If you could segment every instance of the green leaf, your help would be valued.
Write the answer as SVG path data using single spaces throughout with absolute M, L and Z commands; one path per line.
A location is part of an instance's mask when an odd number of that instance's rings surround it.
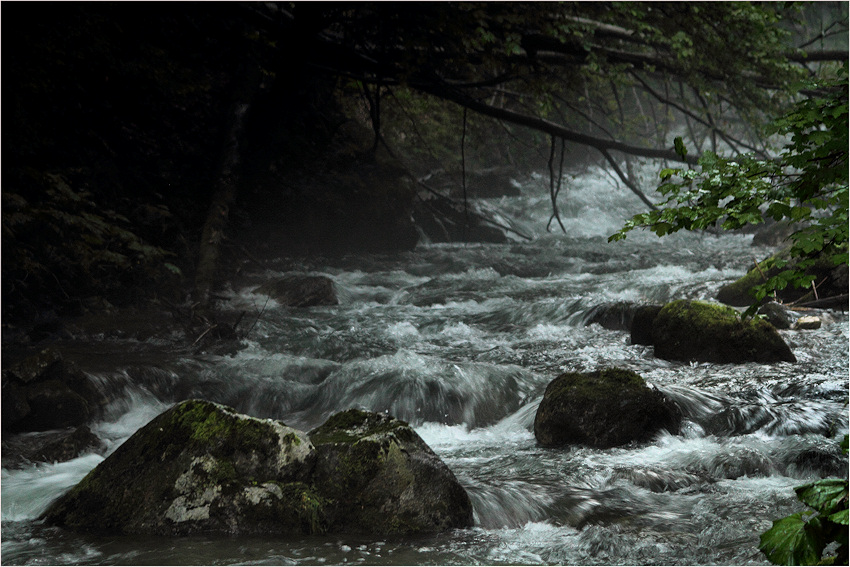
M 772 527 L 761 535 L 759 548 L 772 563 L 779 565 L 813 565 L 819 562 L 825 544 L 821 535 L 820 522 L 817 517 L 812 518 L 804 513 L 797 513 L 782 519 L 774 521 Z
M 848 513 L 850 510 L 844 509 L 828 516 L 829 520 L 838 524 L 845 525 L 850 525 L 850 521 L 848 518 Z
M 678 136 L 680 137 L 675 137 L 674 142 L 674 149 L 677 155 L 679 155 L 684 160 L 687 154 L 687 149 L 684 144 L 682 137 Z
M 179 267 L 178 267 L 173 264 L 167 262 L 163 264 L 166 269 L 179 276 L 182 276 L 182 272 Z
M 794 489 L 800 501 L 820 512 L 827 514 L 832 513 L 842 500 L 846 502 L 848 493 L 848 481 L 839 479 L 823 479 Z

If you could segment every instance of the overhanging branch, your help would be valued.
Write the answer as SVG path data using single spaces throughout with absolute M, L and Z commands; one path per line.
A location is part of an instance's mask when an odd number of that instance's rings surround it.
M 458 104 L 480 114 L 533 129 L 575 143 L 591 147 L 601 151 L 609 151 L 613 150 L 636 156 L 696 164 L 697 158 L 689 155 L 684 159 L 672 150 L 640 147 L 613 140 L 604 139 L 571 130 L 561 125 L 539 117 L 520 113 L 504 108 L 495 107 L 474 99 L 465 94 L 449 88 L 425 82 L 410 85 L 418 90 Z

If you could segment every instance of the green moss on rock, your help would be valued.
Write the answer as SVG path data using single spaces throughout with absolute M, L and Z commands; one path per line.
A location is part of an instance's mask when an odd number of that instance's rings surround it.
M 672 360 L 729 363 L 755 362 L 768 363 L 783 361 L 796 362 L 794 355 L 773 326 L 760 319 L 742 321 L 737 311 L 727 306 L 698 301 L 678 300 L 666 304 L 653 321 L 652 334 L 656 357 Z
M 81 531 L 134 534 L 184 535 L 193 533 L 306 534 L 346 531 L 387 534 L 439 531 L 472 525 L 472 511 L 469 497 L 445 465 L 406 423 L 385 415 L 359 411 L 342 412 L 314 432 L 321 443 L 317 446 L 304 434 L 278 421 L 244 416 L 227 407 L 201 400 L 188 400 L 173 407 L 144 426 L 65 495 L 51 505 L 43 517 L 47 523 Z
M 676 405 L 671 402 L 659 391 L 648 386 L 640 375 L 625 369 L 611 368 L 589 373 L 564 373 L 548 385 L 535 417 L 534 428 L 535 437 L 542 446 L 557 447 L 568 445 L 583 445 L 600 448 L 619 446 L 636 441 L 649 441 L 661 429 L 677 434 L 681 421 L 681 414 Z

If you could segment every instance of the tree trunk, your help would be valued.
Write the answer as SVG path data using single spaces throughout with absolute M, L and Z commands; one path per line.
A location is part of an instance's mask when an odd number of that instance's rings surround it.
M 258 67 L 254 61 L 246 61 L 241 72 L 237 74 L 233 103 L 228 112 L 221 163 L 216 179 L 209 210 L 202 231 L 198 252 L 193 299 L 203 312 L 208 309 L 211 293 L 217 283 L 216 276 L 221 245 L 228 222 L 230 208 L 235 200 L 238 193 L 241 153 L 240 142 L 243 138 L 245 126 L 245 116 L 259 88 L 261 75 Z

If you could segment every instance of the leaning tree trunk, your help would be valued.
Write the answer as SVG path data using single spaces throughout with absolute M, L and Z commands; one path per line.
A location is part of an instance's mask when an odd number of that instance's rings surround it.
M 240 142 L 243 138 L 245 127 L 245 117 L 259 88 L 260 70 L 254 62 L 247 60 L 236 82 L 233 103 L 228 112 L 220 169 L 217 174 L 211 202 L 202 231 L 198 252 L 193 298 L 200 311 L 208 310 L 211 294 L 217 282 L 216 275 L 221 247 L 228 222 L 230 208 L 235 200 L 238 192 L 241 151 Z

